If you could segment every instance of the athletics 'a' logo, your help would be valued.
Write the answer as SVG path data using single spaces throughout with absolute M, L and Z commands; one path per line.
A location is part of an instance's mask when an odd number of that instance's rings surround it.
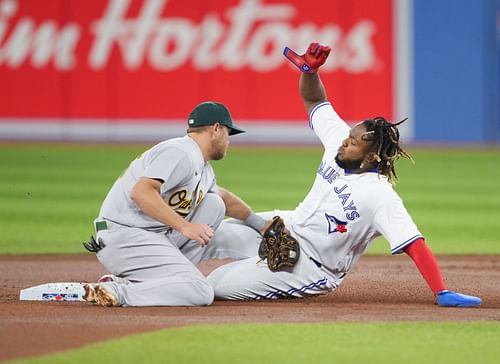
M 328 222 L 328 234 L 331 234 L 337 232 L 342 233 L 346 233 L 347 231 L 347 227 L 346 229 L 347 222 L 337 219 L 335 216 L 326 214 L 325 212 L 325 216 Z

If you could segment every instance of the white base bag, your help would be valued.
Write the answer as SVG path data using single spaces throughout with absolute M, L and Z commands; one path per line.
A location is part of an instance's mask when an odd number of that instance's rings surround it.
M 48 283 L 27 288 L 20 291 L 20 300 L 49 301 L 83 301 L 84 289 L 82 283 L 70 282 L 65 283 Z

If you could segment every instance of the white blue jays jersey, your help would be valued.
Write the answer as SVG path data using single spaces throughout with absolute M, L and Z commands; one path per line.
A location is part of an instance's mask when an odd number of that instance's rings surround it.
M 165 227 L 161 223 L 147 215 L 137 206 L 130 196 L 132 189 L 141 177 L 146 177 L 162 181 L 160 192 L 162 199 L 181 216 L 186 217 L 202 200 L 207 192 L 218 192 L 214 171 L 209 163 L 204 160 L 201 150 L 193 139 L 187 136 L 171 139 L 160 143 L 143 153 L 140 157 L 133 161 L 123 175 L 119 177 L 109 192 L 102 205 L 99 217 L 107 219 L 125 225 L 142 228 L 155 229 Z
M 382 234 L 389 242 L 392 254 L 400 253 L 408 245 L 422 236 L 403 205 L 402 201 L 386 178 L 374 171 L 360 174 L 350 174 L 338 166 L 335 160 L 338 148 L 349 133 L 350 128 L 338 115 L 329 102 L 323 102 L 314 107 L 310 112 L 310 126 L 318 136 L 325 149 L 313 186 L 305 198 L 291 214 L 287 224 L 292 234 L 298 238 L 303 249 L 308 255 L 321 263 L 325 269 L 336 275 L 347 273 L 374 239 Z

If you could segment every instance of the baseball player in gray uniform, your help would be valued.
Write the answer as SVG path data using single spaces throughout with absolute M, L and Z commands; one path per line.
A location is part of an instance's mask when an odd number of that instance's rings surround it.
M 282 217 L 288 231 L 300 243 L 300 256 L 294 267 L 272 272 L 257 254 L 257 248 L 262 238 L 260 233 L 236 220 L 225 220 L 217 231 L 212 243 L 223 246 L 231 241 L 234 247 L 239 246 L 241 254 L 248 257 L 217 268 L 208 277 L 210 283 L 214 286 L 216 299 L 250 299 L 292 297 L 299 297 L 330 292 L 338 287 L 372 241 L 382 234 L 389 242 L 392 254 L 405 253 L 411 257 L 434 294 L 440 306 L 474 307 L 481 304 L 480 298 L 446 290 L 437 262 L 393 187 L 391 183 L 396 177 L 394 163 L 399 156 L 410 157 L 399 145 L 398 123 L 392 124 L 381 117 L 366 120 L 351 128 L 341 119 L 327 99 L 324 87 L 316 70 L 326 61 L 331 49 L 313 42 L 304 55 L 299 55 L 285 47 L 285 56 L 303 71 L 300 80 L 300 93 L 309 116 L 310 127 L 322 142 L 324 151 L 312 188 L 294 211 L 272 211 L 259 214 L 267 220 L 278 214 Z
M 183 306 L 211 304 L 214 298 L 213 288 L 195 265 L 205 259 L 229 256 L 237 257 L 221 245 L 213 248 L 206 247 L 225 215 L 241 220 L 258 230 L 263 228 L 265 221 L 253 213 L 243 201 L 229 191 L 217 186 L 215 175 L 209 161 L 222 159 L 225 155 L 229 144 L 229 136 L 245 132 L 233 124 L 229 111 L 223 104 L 215 102 L 205 102 L 195 106 L 188 119 L 188 132 L 186 136 L 164 141 L 154 146 L 132 162 L 125 172 L 118 178 L 104 200 L 98 217 L 95 221 L 96 239 L 84 244 L 88 250 L 95 252 L 99 260 L 112 274 L 107 279 L 85 285 L 85 300 L 105 306 Z

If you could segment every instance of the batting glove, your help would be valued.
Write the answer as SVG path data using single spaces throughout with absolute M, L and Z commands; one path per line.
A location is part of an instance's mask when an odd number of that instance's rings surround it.
M 438 292 L 437 298 L 437 302 L 439 306 L 448 307 L 476 307 L 481 304 L 481 300 L 479 297 L 471 296 L 446 290 L 441 290 L 443 291 Z
M 327 46 L 323 46 L 318 43 L 311 43 L 308 48 L 305 54 L 299 55 L 288 47 L 285 47 L 283 54 L 287 58 L 303 72 L 312 74 L 313 73 L 317 73 L 319 67 L 323 65 L 328 57 L 331 50 L 331 48 Z

